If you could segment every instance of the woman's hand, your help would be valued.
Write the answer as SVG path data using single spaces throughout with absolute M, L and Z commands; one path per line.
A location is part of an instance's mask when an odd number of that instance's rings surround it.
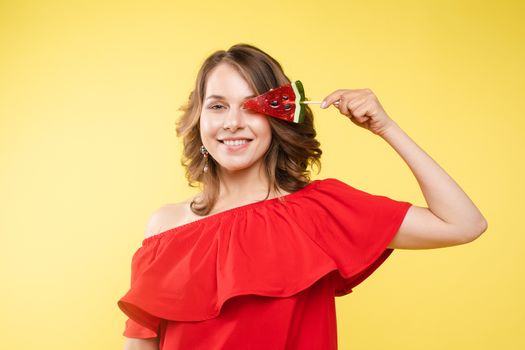
M 323 103 L 321 104 L 321 108 L 327 108 L 332 104 L 339 109 L 340 113 L 350 118 L 353 123 L 370 131 L 377 135 L 382 136 L 395 122 L 388 116 L 374 93 L 369 88 L 363 89 L 340 89 L 335 91 L 323 99 Z

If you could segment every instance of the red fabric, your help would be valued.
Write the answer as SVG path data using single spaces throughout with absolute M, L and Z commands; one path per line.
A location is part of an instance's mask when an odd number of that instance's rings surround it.
M 411 203 L 361 191 L 333 177 L 314 181 L 300 190 L 285 196 L 230 209 L 169 230 L 145 239 L 132 257 L 130 290 L 118 301 L 118 306 L 128 317 L 123 335 L 127 337 L 146 338 L 160 336 L 160 349 L 337 349 L 335 297 L 346 295 L 380 266 L 394 250 L 386 248 L 397 232 Z

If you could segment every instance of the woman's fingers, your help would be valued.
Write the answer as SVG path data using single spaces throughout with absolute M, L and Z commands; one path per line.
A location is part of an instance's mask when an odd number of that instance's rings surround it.
M 326 97 L 322 102 L 321 108 L 326 108 L 332 104 L 339 109 L 340 113 L 348 117 L 353 123 L 370 131 L 378 135 L 383 135 L 386 129 L 390 128 L 393 122 L 387 114 L 377 98 L 370 88 L 363 89 L 340 89 L 335 91 Z
M 320 106 L 322 109 L 326 108 L 335 102 L 339 100 L 340 96 L 343 92 L 342 90 L 337 90 L 335 91 L 324 98 Z
M 345 98 L 345 95 L 342 95 L 338 106 L 340 113 L 342 113 L 344 115 L 349 116 L 350 113 L 348 107 L 349 102 L 348 99 Z
M 355 96 L 359 94 L 359 90 L 343 89 L 338 89 L 333 92 L 323 99 L 323 102 L 320 107 L 324 109 L 325 108 L 326 108 L 332 104 L 336 105 L 339 109 L 341 105 L 341 101 L 340 101 L 338 106 L 335 102 L 341 100 L 342 96 L 349 100 L 353 98 Z

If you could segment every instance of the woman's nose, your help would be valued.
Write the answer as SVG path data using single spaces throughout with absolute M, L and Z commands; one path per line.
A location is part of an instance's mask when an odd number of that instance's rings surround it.
M 241 106 L 237 106 L 235 107 L 231 107 L 228 112 L 225 119 L 224 124 L 224 128 L 236 128 L 244 126 L 244 117 L 245 111 Z

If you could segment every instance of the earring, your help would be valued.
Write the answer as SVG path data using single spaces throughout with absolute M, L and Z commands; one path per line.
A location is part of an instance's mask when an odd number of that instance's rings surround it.
M 205 161 L 205 165 L 203 171 L 206 173 L 208 170 L 208 157 L 209 153 L 203 144 L 202 146 L 201 144 L 200 150 L 201 154 L 203 154 Z

